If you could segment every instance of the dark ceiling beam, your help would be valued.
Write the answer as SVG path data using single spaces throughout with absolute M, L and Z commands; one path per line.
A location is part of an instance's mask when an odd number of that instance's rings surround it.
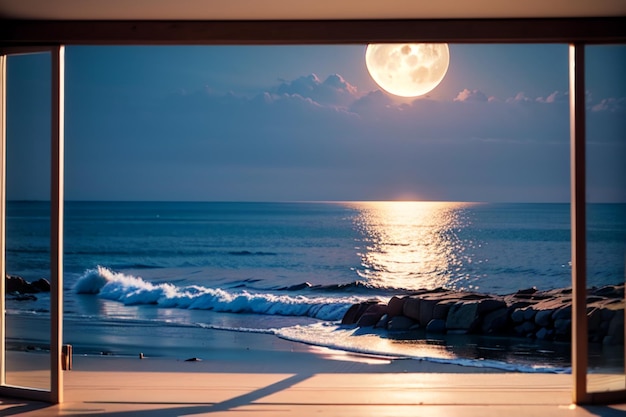
M 187 44 L 191 45 L 240 44 L 344 44 L 375 42 L 402 42 L 406 41 L 464 43 L 626 43 L 626 21 L 626 17 L 541 19 L 463 19 L 441 20 L 334 20 L 308 21 L 60 21 L 0 20 L 0 45 L 6 47 L 60 44 L 73 45 L 164 45 Z

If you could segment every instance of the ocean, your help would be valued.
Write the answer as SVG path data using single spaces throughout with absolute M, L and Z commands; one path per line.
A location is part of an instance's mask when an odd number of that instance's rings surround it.
M 433 338 L 427 335 L 391 335 L 379 330 L 356 330 L 337 323 L 353 303 L 374 298 L 382 301 L 422 288 L 442 287 L 505 295 L 526 288 L 551 289 L 571 286 L 570 204 L 510 204 L 447 202 L 286 202 L 282 203 L 208 202 L 69 202 L 65 204 L 64 293 L 66 343 L 73 341 L 75 352 L 95 353 L 104 351 L 122 355 L 136 352 L 135 347 L 123 342 L 125 327 L 146 325 L 167 329 L 166 336 L 174 338 L 191 327 L 229 331 L 269 333 L 290 340 L 350 351 L 527 371 L 568 371 L 569 345 L 473 336 Z M 49 203 L 12 201 L 7 204 L 7 273 L 32 281 L 49 275 Z M 588 285 L 595 286 L 625 282 L 626 204 L 589 204 L 588 209 Z M 49 296 L 38 294 L 38 300 L 8 301 L 8 316 L 45 316 L 49 311 Z M 92 342 L 72 334 L 72 329 L 95 336 Z

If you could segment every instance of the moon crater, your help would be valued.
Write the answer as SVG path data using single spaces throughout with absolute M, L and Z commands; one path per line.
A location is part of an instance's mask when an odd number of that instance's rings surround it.
M 403 97 L 415 97 L 426 94 L 435 88 L 444 78 L 449 65 L 449 49 L 447 44 L 436 44 L 371 44 L 367 46 L 365 57 L 368 71 L 375 82 L 384 90 L 392 94 Z

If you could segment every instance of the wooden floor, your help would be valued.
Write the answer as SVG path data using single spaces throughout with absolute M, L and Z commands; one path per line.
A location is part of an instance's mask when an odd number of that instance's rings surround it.
M 626 416 L 626 403 L 621 405 L 578 407 L 571 405 L 571 375 L 502 373 L 490 374 L 376 373 L 372 374 L 328 373 L 293 373 L 289 374 L 255 373 L 112 372 L 74 371 L 65 373 L 65 403 L 53 406 L 36 402 L 0 398 L 0 415 L 5 416 L 162 416 L 244 416 L 251 415 L 282 416 L 405 416 L 504 416 L 508 417 L 557 416 Z M 21 375 L 21 377 L 32 380 L 32 376 Z

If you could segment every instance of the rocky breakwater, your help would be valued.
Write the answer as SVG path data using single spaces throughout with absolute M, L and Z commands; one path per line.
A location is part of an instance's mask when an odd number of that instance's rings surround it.
M 36 300 L 37 298 L 34 294 L 42 292 L 50 292 L 50 285 L 49 281 L 43 278 L 32 282 L 28 282 L 24 279 L 22 277 L 9 275 L 7 274 L 5 278 L 5 290 L 11 299 L 19 301 L 32 300 Z
M 500 296 L 436 288 L 429 290 L 424 289 L 402 297 L 395 296 L 386 304 L 373 300 L 353 305 L 343 317 L 342 324 L 355 324 L 359 327 L 373 326 L 391 331 L 410 331 L 423 328 L 428 333 L 504 335 L 538 339 L 570 342 L 571 338 L 572 310 L 572 292 L 571 288 L 540 291 L 534 288 L 522 290 L 510 295 Z M 589 342 L 610 345 L 624 345 L 624 284 L 587 289 L 587 310 Z

